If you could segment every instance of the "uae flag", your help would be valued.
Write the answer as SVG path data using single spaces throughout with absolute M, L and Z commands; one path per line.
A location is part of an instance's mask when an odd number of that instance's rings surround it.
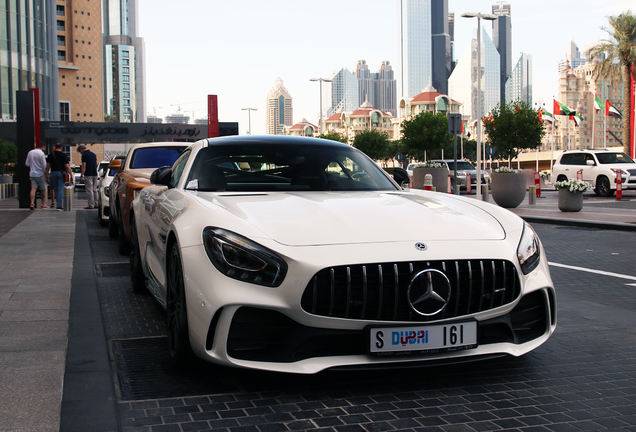
M 570 108 L 563 104 L 555 100 L 554 99 L 554 104 L 553 111 L 554 115 L 566 115 L 570 116 L 575 114 L 576 112 L 575 110 Z
M 622 119 L 623 118 L 622 113 L 613 106 L 610 102 L 606 100 L 605 107 L 605 114 L 608 116 Z
M 600 112 L 602 108 L 603 104 L 601 100 L 597 95 L 595 92 L 594 106 L 594 110 L 595 108 L 596 112 Z
M 550 123 L 554 123 L 554 116 L 550 113 L 546 111 L 540 110 L 540 114 L 543 122 Z
M 575 114 L 571 116 L 570 115 L 570 119 L 575 121 L 575 124 L 577 127 L 580 126 L 580 125 L 584 119 L 580 114 Z

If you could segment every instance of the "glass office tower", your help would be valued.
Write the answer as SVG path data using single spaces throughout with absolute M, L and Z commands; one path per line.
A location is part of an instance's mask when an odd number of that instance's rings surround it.
M 40 116 L 43 121 L 59 121 L 58 90 L 57 47 L 62 41 L 56 39 L 56 18 L 56 5 L 54 0 L 12 0 L 8 1 L 0 1 L 0 121 L 16 121 L 16 91 L 39 87 L 40 97 Z

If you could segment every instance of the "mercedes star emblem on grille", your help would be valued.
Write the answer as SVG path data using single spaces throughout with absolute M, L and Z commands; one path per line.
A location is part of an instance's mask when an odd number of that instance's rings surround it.
M 424 316 L 433 316 L 443 311 L 450 299 L 451 293 L 451 285 L 449 280 L 443 272 L 435 269 L 426 269 L 415 274 L 412 278 L 407 291 L 407 298 L 412 309 L 418 314 Z

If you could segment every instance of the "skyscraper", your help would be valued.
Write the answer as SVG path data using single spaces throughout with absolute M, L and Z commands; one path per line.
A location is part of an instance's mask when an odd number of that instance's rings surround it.
M 138 36 L 137 0 L 102 0 L 103 11 L 104 69 L 104 113 L 115 117 L 121 122 L 145 122 L 146 116 L 144 62 L 144 40 Z
M 283 133 L 283 126 L 292 126 L 293 122 L 293 115 L 292 98 L 290 94 L 283 85 L 283 81 L 279 76 L 275 82 L 267 97 L 266 118 L 266 133 L 270 135 L 278 135 Z
M 477 64 L 477 39 L 472 39 L 457 64 L 449 79 L 449 97 L 463 104 L 463 114 L 473 120 L 482 117 L 492 110 L 500 101 L 500 56 L 484 27 L 481 26 L 481 68 Z M 477 113 L 477 70 L 483 71 L 481 77 L 481 113 Z
M 530 54 L 522 53 L 505 86 L 505 100 L 511 102 L 516 100 L 520 100 L 532 105 L 533 101 L 532 78 L 532 57 Z
M 492 22 L 493 30 L 493 42 L 500 56 L 500 94 L 501 100 L 505 100 L 505 92 L 506 84 L 512 72 L 512 48 L 511 25 L 511 5 L 502 3 L 492 6 L 492 13 L 498 17 Z
M 0 2 L 0 40 L 2 48 L 0 50 L 0 121 L 17 121 L 16 91 L 27 90 L 32 87 L 40 88 L 40 97 L 41 119 L 55 121 L 59 120 L 57 62 L 59 57 L 66 53 L 66 41 L 56 37 L 56 3 L 51 0 L 24 0 L 20 1 Z M 57 14 L 68 12 L 58 6 Z
M 568 67 L 575 68 L 580 66 L 585 65 L 587 60 L 581 56 L 581 53 L 576 43 L 572 39 L 568 44 L 566 52 L 566 58 L 559 61 L 558 66 L 558 71 L 559 73 Z
M 395 117 L 397 113 L 396 106 L 397 96 L 396 92 L 397 86 L 393 71 L 389 61 L 383 61 L 380 66 L 377 73 L 371 73 L 369 70 L 365 60 L 358 60 L 356 65 L 355 76 L 358 81 L 358 107 L 362 106 L 364 102 L 368 102 L 379 110 L 386 113 L 390 113 Z
M 343 69 L 331 75 L 331 106 L 327 112 L 327 117 L 337 112 L 352 112 L 360 106 L 359 99 L 359 95 L 358 80 L 354 74 L 344 67 Z
M 399 97 L 412 97 L 418 94 L 431 82 L 441 91 L 446 88 L 451 66 L 450 36 L 448 25 L 448 0 L 399 0 L 398 10 L 399 16 L 398 22 L 400 39 L 398 52 L 399 82 Z

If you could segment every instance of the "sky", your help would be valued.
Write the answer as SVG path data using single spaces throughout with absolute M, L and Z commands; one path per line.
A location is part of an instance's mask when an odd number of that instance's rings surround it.
M 325 78 L 344 67 L 353 72 L 358 60 L 366 60 L 371 72 L 376 72 L 382 61 L 389 60 L 395 71 L 398 59 L 397 0 L 179 0 L 138 0 L 139 34 L 145 41 L 146 95 L 147 115 L 165 116 L 179 112 L 195 118 L 205 118 L 207 94 L 218 95 L 219 121 L 224 122 L 239 122 L 239 135 L 265 133 L 267 95 L 279 76 L 293 99 L 293 122 L 304 119 L 318 126 L 320 111 L 320 82 L 310 82 L 311 78 Z M 513 69 L 521 52 L 533 55 L 533 102 L 550 106 L 557 92 L 557 61 L 564 59 L 568 44 L 573 40 L 582 52 L 587 45 L 609 36 L 600 28 L 609 26 L 608 16 L 615 16 L 630 9 L 636 13 L 634 0 L 580 0 L 575 2 L 559 0 L 510 0 L 511 9 Z M 448 0 L 449 12 L 455 12 L 455 60 L 459 59 L 476 33 L 477 20 L 459 17 L 464 12 L 491 13 L 494 1 L 472 0 Z M 492 38 L 492 24 L 482 19 L 482 23 Z M 256 112 L 243 109 L 256 108 Z

